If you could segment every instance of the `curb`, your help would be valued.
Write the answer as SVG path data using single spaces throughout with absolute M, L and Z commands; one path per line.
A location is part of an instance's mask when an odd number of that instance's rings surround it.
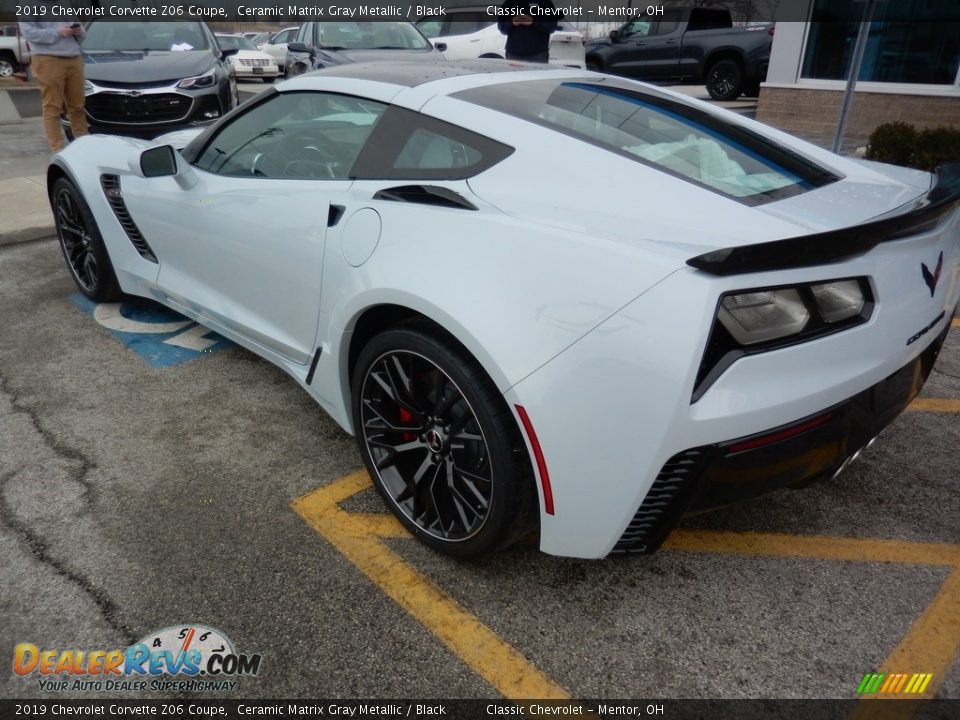
M 11 246 L 43 239 L 52 238 L 56 236 L 56 231 L 54 225 L 15 230 L 7 233 L 0 234 L 0 247 Z
M 10 96 L 8 90 L 0 90 L 0 125 L 5 124 L 18 124 L 24 122 L 16 106 Z

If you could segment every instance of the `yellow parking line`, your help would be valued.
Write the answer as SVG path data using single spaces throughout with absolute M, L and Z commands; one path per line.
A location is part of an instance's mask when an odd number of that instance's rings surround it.
M 920 412 L 949 413 L 960 413 L 960 400 L 940 398 L 917 398 L 907 407 L 907 411 Z
M 407 534 L 398 523 L 363 514 L 355 515 L 341 509 L 337 504 L 370 485 L 366 472 L 357 472 L 295 500 L 291 505 L 307 522 L 395 602 L 434 634 L 457 656 L 505 697 L 511 699 L 569 699 L 569 694 L 540 671 L 518 652 L 461 605 L 385 545 L 379 535 Z
M 769 533 L 730 532 L 684 529 L 677 529 L 670 534 L 663 545 L 663 549 L 784 557 L 791 557 L 854 562 L 960 566 L 960 546 L 947 544 L 823 536 L 809 536 Z
M 877 671 L 883 673 L 902 671 L 926 673 L 927 677 L 909 695 L 872 695 L 870 699 L 899 700 L 915 700 L 885 707 L 882 716 L 885 720 L 907 720 L 915 715 L 924 705 L 916 700 L 928 700 L 936 697 L 936 690 L 947 674 L 954 660 L 960 652 L 960 567 L 951 573 L 943 584 L 935 597 Z M 878 716 L 876 707 L 868 701 L 858 704 L 851 716 L 852 720 L 871 720 Z
M 956 328 L 960 327 L 960 318 L 954 318 L 952 321 L 952 327 Z
M 790 557 L 857 562 L 947 566 L 955 568 L 943 584 L 935 597 L 877 671 L 882 673 L 919 672 L 932 674 L 932 686 L 922 695 L 910 695 L 911 699 L 928 699 L 936 696 L 937 687 L 960 652 L 960 545 L 822 536 L 802 536 L 766 533 L 743 533 L 679 529 L 670 534 L 663 545 L 664 549 L 727 553 L 780 557 Z M 885 719 L 909 720 L 920 708 L 920 704 L 910 703 L 884 714 Z M 866 701 L 857 706 L 851 717 L 860 720 L 876 717 L 876 708 Z M 906 699 L 904 695 L 880 695 L 869 698 Z
M 406 612 L 426 627 L 462 661 L 508 699 L 569 699 L 569 694 L 444 591 L 385 545 L 384 538 L 410 537 L 408 532 L 393 516 L 379 513 L 349 513 L 338 504 L 371 486 L 367 473 L 361 470 L 293 501 L 292 508 Z M 773 557 L 790 557 L 864 563 L 887 563 L 952 567 L 952 572 L 928 606 L 877 671 L 885 673 L 931 673 L 929 692 L 908 696 L 927 700 L 936 695 L 936 690 L 960 650 L 960 545 L 861 538 L 677 529 L 665 541 L 664 550 L 723 553 Z M 908 719 L 923 705 L 916 702 L 890 706 L 892 717 Z M 868 718 L 875 709 L 868 702 L 858 704 L 853 717 Z M 894 698 L 905 698 L 905 694 L 889 694 Z

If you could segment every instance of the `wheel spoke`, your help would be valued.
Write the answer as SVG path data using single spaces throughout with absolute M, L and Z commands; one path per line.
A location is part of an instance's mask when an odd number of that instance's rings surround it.
M 455 382 L 433 360 L 412 351 L 397 350 L 385 353 L 369 365 L 362 387 L 360 427 L 371 470 L 397 513 L 434 538 L 455 542 L 473 537 L 484 525 L 491 507 L 493 480 L 489 451 L 483 431 L 471 406 Z
M 92 287 L 96 283 L 97 269 L 96 258 L 92 252 L 88 252 L 84 260 L 83 265 L 84 275 L 86 279 L 86 283 L 88 287 Z
M 365 428 L 398 433 L 401 432 L 416 432 L 420 429 L 419 425 L 408 426 L 396 425 L 385 417 L 370 401 L 365 399 L 364 404 L 367 409 L 377 417 L 372 418 L 365 423 Z M 379 419 L 383 426 L 379 426 L 372 424 L 375 419 Z
M 464 470 L 454 465 L 454 468 L 462 483 L 473 495 L 476 499 L 484 508 L 488 508 L 488 501 L 476 485 L 477 481 L 484 484 L 489 484 L 490 480 Z

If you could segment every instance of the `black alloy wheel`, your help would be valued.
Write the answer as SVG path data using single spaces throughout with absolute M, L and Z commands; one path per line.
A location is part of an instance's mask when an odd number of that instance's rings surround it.
M 739 63 L 730 59 L 716 61 L 709 69 L 706 78 L 706 87 L 710 95 L 714 100 L 723 101 L 731 101 L 737 99 L 742 91 L 742 70 Z
M 463 349 L 413 326 L 391 329 L 372 339 L 358 359 L 354 376 L 354 421 L 361 452 L 374 483 L 393 513 L 417 537 L 436 550 L 455 556 L 473 556 L 497 550 L 529 531 L 536 498 L 529 459 L 514 418 L 493 383 Z
M 60 246 L 75 283 L 84 295 L 97 302 L 112 301 L 120 298 L 122 294 L 104 244 L 91 212 L 76 187 L 67 178 L 60 178 L 53 186 L 51 200 Z

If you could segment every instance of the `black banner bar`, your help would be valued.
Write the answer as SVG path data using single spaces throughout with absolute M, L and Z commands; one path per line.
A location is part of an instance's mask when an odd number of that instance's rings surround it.
M 903 716 L 906 703 L 916 720 L 952 720 L 960 716 L 960 700 L 889 699 L 883 700 L 674 700 L 655 699 L 554 701 L 550 700 L 434 700 L 390 699 L 368 700 L 101 700 L 44 699 L 30 700 L 0 700 L 0 717 L 5 720 L 71 718 L 157 717 L 174 718 L 326 718 L 366 720 L 370 718 L 452 718 L 458 720 L 478 718 L 663 718 L 674 720 L 835 720 L 846 719 L 855 708 L 866 710 L 864 717 L 879 720 Z
M 291 2 L 275 0 L 0 0 L 0 24 L 22 20 L 55 21 L 59 20 L 98 21 L 190 21 L 271 22 L 294 23 L 310 20 L 327 21 L 413 21 L 428 16 L 438 18 L 459 7 L 481 8 L 493 18 L 498 18 L 503 0 L 372 0 L 298 0 Z M 584 22 L 624 23 L 633 20 L 660 20 L 668 11 L 691 7 L 690 0 L 666 0 L 660 3 L 641 0 L 552 0 L 558 15 L 569 21 Z M 804 21 L 810 18 L 814 0 L 780 0 L 780 3 L 739 1 L 729 5 L 735 20 L 741 22 Z M 855 22 L 861 19 L 862 3 L 852 2 L 830 7 L 828 14 L 831 21 Z M 886 3 L 883 12 L 884 21 L 915 20 L 911 3 Z M 942 21 L 960 21 L 960 2 L 952 6 L 944 5 Z

